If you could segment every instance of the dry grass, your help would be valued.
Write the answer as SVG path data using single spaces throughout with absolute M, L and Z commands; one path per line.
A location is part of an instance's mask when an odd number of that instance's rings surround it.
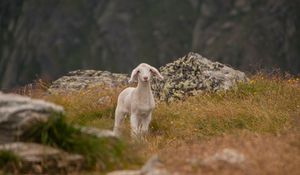
M 186 139 L 190 137 L 195 137 L 200 138 L 235 132 L 239 130 L 248 130 L 257 133 L 275 133 L 292 127 L 292 123 L 291 116 L 300 113 L 300 93 L 299 82 L 295 82 L 294 84 L 288 83 L 291 80 L 273 79 L 266 79 L 256 75 L 249 84 L 241 84 L 234 90 L 226 92 L 201 94 L 195 97 L 191 97 L 187 101 L 181 102 L 175 102 L 169 105 L 164 104 L 160 104 L 154 114 L 155 116 L 152 127 L 154 132 L 163 132 L 166 136 Z
M 280 174 L 284 172 L 290 172 L 294 174 L 300 173 L 300 167 L 292 161 L 299 161 L 299 142 L 293 142 L 293 140 L 298 139 L 300 120 L 300 82 L 298 78 L 282 78 L 278 76 L 269 77 L 259 74 L 252 77 L 250 82 L 246 84 L 240 84 L 234 89 L 226 92 L 214 93 L 205 93 L 189 98 L 185 101 L 179 101 L 168 104 L 162 103 L 158 104 L 153 115 L 153 120 L 151 124 L 151 133 L 143 143 L 130 143 L 133 153 L 141 156 L 145 160 L 154 153 L 159 153 L 172 171 L 176 171 L 186 174 L 193 173 L 197 174 L 204 171 L 209 174 L 218 174 L 218 169 L 207 170 L 197 166 L 188 171 L 184 170 L 186 163 L 176 159 L 188 159 L 189 154 L 184 154 L 185 151 L 191 150 L 191 154 L 204 156 L 219 149 L 220 147 L 225 146 L 237 148 L 247 155 L 252 163 L 249 167 L 257 170 L 257 171 L 246 169 L 247 170 L 225 169 L 224 174 L 239 173 L 243 174 L 248 171 L 252 174 L 266 174 L 271 173 Z M 123 87 L 112 89 L 104 87 L 95 87 L 83 91 L 60 94 L 44 95 L 44 93 L 36 93 L 32 92 L 26 93 L 37 98 L 42 98 L 64 106 L 66 110 L 68 121 L 78 124 L 98 127 L 101 128 L 112 129 L 114 112 L 117 96 Z M 192 150 L 202 149 L 201 153 Z M 276 166 L 273 172 L 271 169 L 272 166 Z M 178 145 L 184 145 L 177 150 Z M 264 153 L 265 148 L 268 151 Z M 290 151 L 293 150 L 294 154 Z
M 98 87 L 93 87 L 83 91 L 70 92 L 66 94 L 55 94 L 48 96 L 46 96 L 46 100 L 48 100 L 60 105 L 64 106 L 68 116 L 68 120 L 74 123 L 82 125 L 91 125 L 96 126 L 102 128 L 110 129 L 111 125 L 111 121 L 114 117 L 114 110 L 116 105 L 117 97 L 118 93 L 120 92 L 121 88 L 112 89 L 104 86 Z
M 201 142 L 175 143 L 169 148 L 161 151 L 160 155 L 169 170 L 173 173 L 179 172 L 182 174 L 229 174 L 227 175 L 236 174 L 295 174 L 299 174 L 300 152 L 300 134 L 286 133 L 282 135 L 262 134 L 259 135 L 244 131 L 238 134 L 219 136 Z M 234 149 L 245 156 L 245 162 L 240 165 L 236 165 L 223 162 L 214 162 L 211 164 L 206 165 L 202 163 L 204 159 L 211 156 L 225 148 Z

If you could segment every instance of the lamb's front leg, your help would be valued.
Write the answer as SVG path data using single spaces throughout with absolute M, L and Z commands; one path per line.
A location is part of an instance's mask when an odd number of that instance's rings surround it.
M 121 136 L 121 126 L 123 123 L 125 117 L 125 113 L 120 111 L 118 108 L 118 106 L 115 112 L 115 121 L 113 131 L 116 136 Z
M 150 112 L 147 117 L 143 118 L 142 122 L 141 123 L 141 131 L 143 135 L 144 135 L 148 134 L 149 126 L 149 125 L 151 121 L 152 116 L 152 112 Z
M 140 124 L 138 116 L 135 114 L 131 114 L 130 118 L 131 132 L 131 137 L 134 138 L 135 138 L 139 135 L 140 131 Z

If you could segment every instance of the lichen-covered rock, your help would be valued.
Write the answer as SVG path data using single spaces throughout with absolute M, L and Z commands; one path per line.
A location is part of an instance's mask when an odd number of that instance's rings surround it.
M 227 90 L 234 86 L 238 82 L 246 82 L 247 78 L 244 72 L 236 70 L 218 62 L 213 62 L 207 59 L 196 53 L 191 53 L 179 59 L 160 68 L 160 73 L 164 76 L 165 80 L 163 81 L 159 81 L 153 80 L 152 87 L 154 91 L 155 97 L 160 100 L 169 102 L 178 99 L 183 99 L 188 96 L 197 94 L 197 93 L 205 91 L 210 91 L 214 92 L 223 90 Z
M 49 92 L 57 92 L 74 91 L 81 90 L 89 87 L 93 87 L 99 85 L 105 85 L 111 87 L 116 87 L 122 85 L 127 85 L 128 83 L 129 77 L 125 74 L 112 73 L 107 71 L 87 70 L 77 70 L 71 72 L 67 75 L 60 78 L 53 82 L 49 89 Z
M 84 159 L 81 155 L 75 154 L 70 154 L 58 149 L 52 148 L 51 147 L 33 143 L 13 142 L 14 143 L 0 144 L 0 151 L 10 152 L 15 155 L 18 160 L 18 165 L 16 169 L 11 170 L 8 168 L 5 169 L 8 171 L 16 171 L 21 174 L 25 173 L 28 174 L 65 174 L 73 172 L 77 172 L 83 168 Z
M 26 97 L 14 94 L 5 94 L 0 92 L 0 143 L 12 142 L 16 141 L 21 140 L 25 132 L 29 130 L 39 122 L 47 122 L 49 117 L 54 113 L 63 113 L 63 107 L 41 100 L 36 100 Z

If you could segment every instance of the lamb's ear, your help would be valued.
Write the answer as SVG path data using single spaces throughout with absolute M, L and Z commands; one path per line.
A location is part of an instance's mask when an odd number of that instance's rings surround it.
M 157 69 L 151 66 L 150 67 L 151 72 L 155 75 L 161 80 L 165 79 L 163 77 Z
M 131 83 L 137 80 L 137 75 L 139 72 L 138 68 L 136 68 L 132 71 L 130 79 L 128 82 Z

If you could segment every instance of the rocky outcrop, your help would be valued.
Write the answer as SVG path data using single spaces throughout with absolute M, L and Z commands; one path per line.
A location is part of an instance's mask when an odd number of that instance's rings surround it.
M 14 94 L 5 94 L 0 92 L 0 143 L 4 143 L 22 140 L 22 136 L 33 127 L 38 123 L 42 122 L 46 123 L 51 115 L 54 113 L 62 113 L 63 109 L 62 107 L 51 103 L 40 100 L 36 100 L 26 97 Z
M 153 155 L 140 170 L 127 170 L 115 171 L 107 174 L 110 175 L 170 175 L 170 174 L 164 166 L 157 155 Z
M 68 173 L 77 172 L 82 169 L 83 165 L 84 159 L 81 155 L 67 153 L 61 150 L 38 144 L 33 143 L 13 142 L 15 143 L 0 144 L 0 152 L 11 152 L 15 157 L 17 159 L 15 163 L 17 164 L 14 171 L 16 171 L 20 174 L 63 174 Z M 4 166 L 5 170 L 10 168 Z
M 189 96 L 194 95 L 200 92 L 206 91 L 210 91 L 212 92 L 228 90 L 234 86 L 239 82 L 246 82 L 247 78 L 244 72 L 236 70 L 218 62 L 213 62 L 206 58 L 196 53 L 191 53 L 179 59 L 160 68 L 160 72 L 164 77 L 165 81 L 155 81 L 152 85 L 156 98 L 160 100 L 169 102 L 178 99 L 183 99 Z
M 234 69 L 218 62 L 213 62 L 206 58 L 196 53 L 191 52 L 185 56 L 173 62 L 159 68 L 160 71 L 164 77 L 164 81 L 157 80 L 156 78 L 153 78 L 151 85 L 154 94 L 157 100 L 170 102 L 177 99 L 182 100 L 189 96 L 194 95 L 200 92 L 208 91 L 213 92 L 228 90 L 234 86 L 239 82 L 245 82 L 248 80 L 245 73 Z M 129 78 L 127 74 L 121 74 L 111 73 L 107 71 L 85 70 L 72 71 L 66 76 L 64 76 L 53 82 L 49 89 L 50 92 L 68 92 L 76 90 L 80 90 L 101 85 L 112 87 L 118 87 L 128 85 Z M 109 99 L 102 98 L 98 100 L 104 103 Z
M 105 85 L 113 88 L 118 86 L 127 85 L 128 83 L 129 78 L 126 74 L 122 74 L 112 73 L 107 71 L 85 70 L 75 70 L 77 71 L 73 71 L 53 82 L 49 89 L 49 92 L 61 92 L 72 91 L 76 91 L 84 89 L 91 87 Z

